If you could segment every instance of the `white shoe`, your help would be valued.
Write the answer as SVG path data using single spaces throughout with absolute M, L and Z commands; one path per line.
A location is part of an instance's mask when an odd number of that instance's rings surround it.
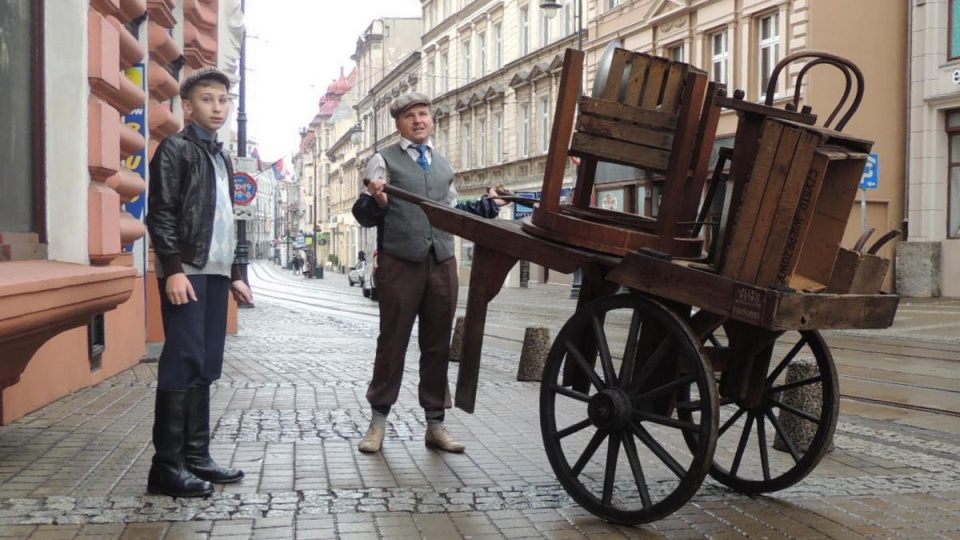
M 427 447 L 434 448 L 452 453 L 461 453 L 465 451 L 465 446 L 454 439 L 444 427 L 433 429 L 428 429 L 425 438 L 425 443 Z
M 362 440 L 359 444 L 359 451 L 365 453 L 375 453 L 380 451 L 385 435 L 385 428 L 379 426 L 371 425 L 368 429 Z

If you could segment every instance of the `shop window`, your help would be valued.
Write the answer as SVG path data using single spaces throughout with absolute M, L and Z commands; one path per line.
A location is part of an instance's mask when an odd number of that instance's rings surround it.
M 946 126 L 949 147 L 948 168 L 948 181 L 947 192 L 948 197 L 947 214 L 947 238 L 960 238 L 960 110 L 955 110 L 947 113 Z
M 45 241 L 43 199 L 43 93 L 42 2 L 27 0 L 0 0 L 0 92 L 0 161 L 4 166 L 4 176 L 0 190 L 0 233 L 37 233 L 41 242 Z
M 88 334 L 89 359 L 91 372 L 96 372 L 102 367 L 102 356 L 105 350 L 105 317 L 102 313 L 93 317 L 87 328 Z

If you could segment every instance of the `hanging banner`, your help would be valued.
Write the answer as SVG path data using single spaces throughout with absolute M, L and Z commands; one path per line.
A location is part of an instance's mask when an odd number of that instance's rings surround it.
M 137 173 L 140 177 L 145 179 L 147 174 L 147 147 L 134 153 L 123 161 L 123 165 L 126 169 Z M 134 129 L 147 140 L 146 114 L 145 106 L 140 106 L 123 117 L 123 122 L 128 126 Z M 146 191 L 123 205 L 123 209 L 137 219 L 142 221 L 144 216 L 146 201 Z M 124 70 L 124 75 L 146 92 L 144 72 L 145 66 L 141 63 Z M 133 244 L 123 249 L 127 252 L 132 250 Z

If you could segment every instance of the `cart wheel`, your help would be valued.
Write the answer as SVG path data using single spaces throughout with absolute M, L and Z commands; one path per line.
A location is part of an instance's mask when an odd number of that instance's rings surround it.
M 811 330 L 786 333 L 779 338 L 773 352 L 762 398 L 756 406 L 748 406 L 738 401 L 721 398 L 717 448 L 709 475 L 721 483 L 743 494 L 757 494 L 782 490 L 800 481 L 814 469 L 828 449 L 835 430 L 839 407 L 838 377 L 833 359 L 828 347 L 819 332 Z
M 718 419 L 716 384 L 700 345 L 685 323 L 660 304 L 636 293 L 603 297 L 580 308 L 558 333 L 546 360 L 541 389 L 541 430 L 548 459 L 563 488 L 584 508 L 607 521 L 630 525 L 657 520 L 677 510 L 697 492 L 712 462 Z M 688 448 L 681 434 L 690 433 L 701 443 Z M 578 384 L 561 378 L 574 378 L 586 384 Z

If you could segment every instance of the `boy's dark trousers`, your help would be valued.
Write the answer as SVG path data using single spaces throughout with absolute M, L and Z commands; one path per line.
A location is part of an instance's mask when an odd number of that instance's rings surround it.
M 156 451 L 148 480 L 148 492 L 177 496 L 204 496 L 214 491 L 210 483 L 227 483 L 241 480 L 245 474 L 240 470 L 223 468 L 215 463 L 209 455 L 210 429 L 209 419 L 210 403 L 210 384 L 219 378 L 222 370 L 230 279 L 223 276 L 195 275 L 188 276 L 198 300 L 182 305 L 172 305 L 165 294 L 166 279 L 159 280 L 161 311 L 166 339 L 158 365 L 158 385 L 153 436 Z

